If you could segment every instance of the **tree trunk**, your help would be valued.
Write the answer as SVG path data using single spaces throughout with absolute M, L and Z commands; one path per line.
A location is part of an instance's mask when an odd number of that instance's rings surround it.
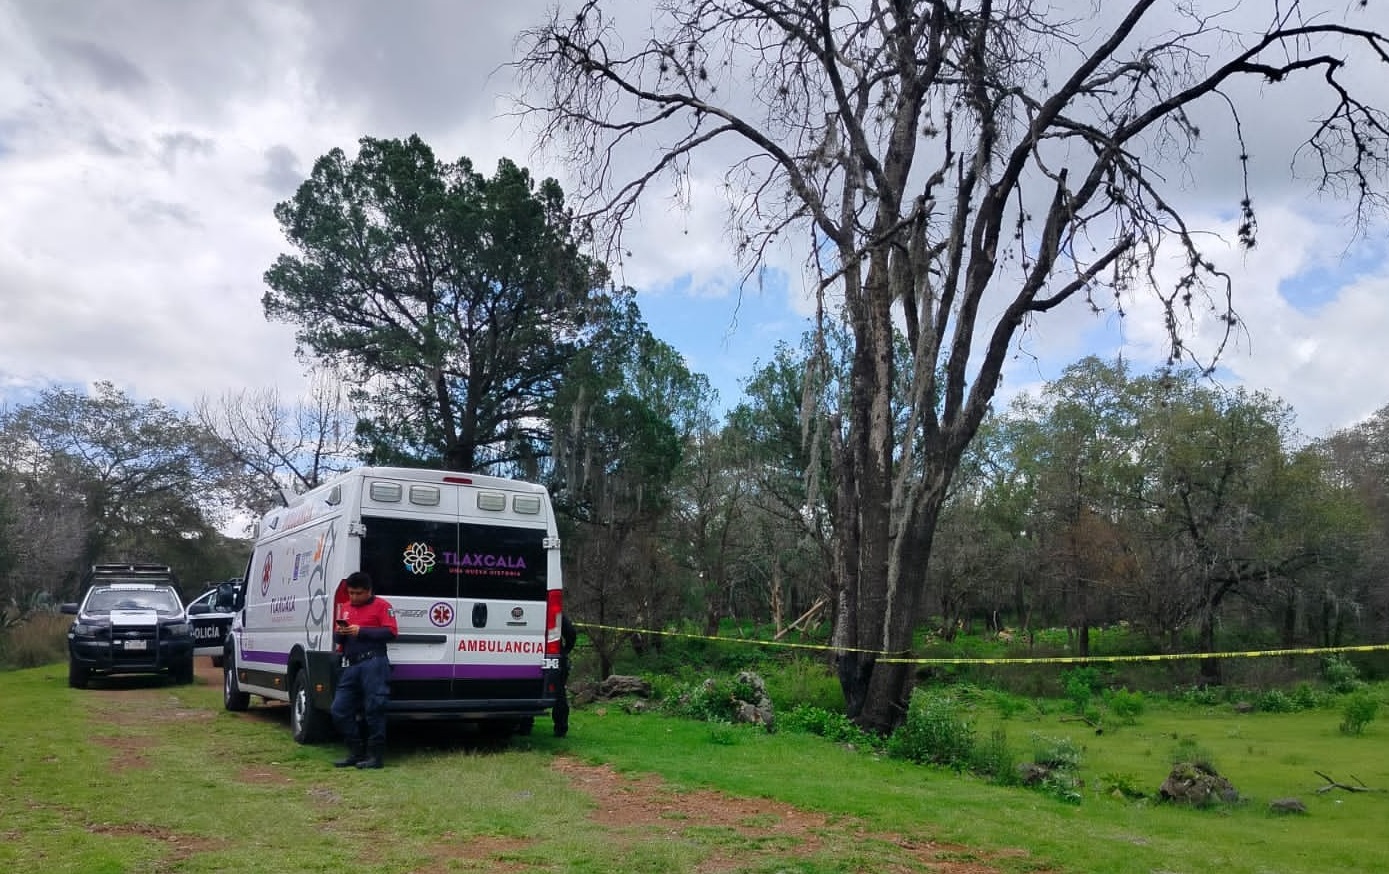
M 1215 617 L 1213 609 L 1208 608 L 1203 613 L 1199 630 L 1199 648 L 1201 652 L 1207 653 L 1214 652 Z M 1204 658 L 1199 661 L 1200 686 L 1219 686 L 1222 681 L 1220 659 L 1210 658 Z

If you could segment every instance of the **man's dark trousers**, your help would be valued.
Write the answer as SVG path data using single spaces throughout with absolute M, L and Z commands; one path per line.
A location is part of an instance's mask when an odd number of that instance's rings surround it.
M 350 752 L 362 750 L 363 744 L 359 714 L 366 729 L 365 747 L 368 761 L 382 762 L 386 735 L 386 715 L 389 698 L 390 662 L 385 656 L 377 656 L 342 669 L 335 692 L 331 715 Z

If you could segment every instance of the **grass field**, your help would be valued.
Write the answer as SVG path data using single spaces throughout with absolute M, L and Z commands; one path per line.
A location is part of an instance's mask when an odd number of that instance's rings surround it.
M 1286 714 L 1236 713 L 1227 705 L 1151 705 L 1133 725 L 1108 728 L 1103 734 L 1040 709 L 1008 713 L 980 703 L 973 715 L 982 730 L 1001 726 L 1020 750 L 1033 735 L 1069 739 L 1083 754 L 1079 803 L 851 749 L 810 735 L 737 728 L 596 705 L 576 710 L 569 738 L 554 740 L 542 720 L 533 735 L 493 748 L 452 727 L 394 726 L 386 771 L 333 770 L 338 746 L 300 747 L 291 742 L 284 708 L 255 706 L 246 714 L 223 713 L 215 678 L 204 673 L 193 687 L 122 678 L 82 691 L 68 689 L 63 664 L 0 673 L 0 781 L 0 864 L 9 870 L 56 872 L 612 872 L 944 872 L 1103 872 L 1107 874 L 1291 874 L 1389 870 L 1389 842 L 1383 836 L 1389 792 L 1316 791 L 1324 782 L 1315 771 L 1377 789 L 1389 788 L 1389 726 L 1374 721 L 1359 738 L 1338 732 L 1339 712 L 1331 707 Z M 1115 796 L 1117 782 L 1155 793 L 1179 744 L 1207 755 L 1247 798 L 1243 803 L 1200 811 Z M 1290 795 L 1304 800 L 1307 815 L 1275 816 L 1267 802 Z

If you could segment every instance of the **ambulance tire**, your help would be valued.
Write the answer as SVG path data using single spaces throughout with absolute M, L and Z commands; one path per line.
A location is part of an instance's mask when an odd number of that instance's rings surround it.
M 290 703 L 291 707 L 290 720 L 292 736 L 297 743 L 307 745 L 319 743 L 326 739 L 329 733 L 331 719 L 328 714 L 314 707 L 310 687 L 308 669 L 300 668 L 294 675 L 291 685 Z
M 230 712 L 242 712 L 248 710 L 250 703 L 250 694 L 240 690 L 236 670 L 234 656 L 226 656 L 223 660 L 223 693 L 224 709 Z

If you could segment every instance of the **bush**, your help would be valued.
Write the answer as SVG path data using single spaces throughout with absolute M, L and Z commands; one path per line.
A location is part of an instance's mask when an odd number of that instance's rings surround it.
M 960 715 L 958 702 L 954 695 L 944 690 L 927 690 L 919 688 L 912 693 L 906 720 L 888 739 L 887 750 L 890 755 L 923 764 L 927 763 L 963 770 L 971 767 L 975 741 L 973 725 Z
M 1280 690 L 1274 689 L 1260 694 L 1257 699 L 1256 706 L 1259 711 L 1270 713 L 1291 713 L 1299 709 L 1293 698 Z
M 1033 752 L 1032 761 L 1048 769 L 1055 770 L 1075 771 L 1080 767 L 1082 759 L 1081 749 L 1072 739 L 1064 737 L 1051 737 L 1033 733 L 1031 737 Z
M 1049 737 L 1034 733 L 1031 737 L 1033 752 L 1032 762 L 1045 774 L 1033 787 L 1058 800 L 1071 804 L 1079 804 L 1082 799 L 1080 790 L 1082 785 L 1077 773 L 1081 764 L 1082 752 L 1075 742 L 1068 738 Z
M 1347 700 L 1343 712 L 1343 719 L 1340 725 L 1340 731 L 1344 734 L 1355 736 L 1363 734 L 1365 727 L 1374 719 L 1377 714 L 1379 702 L 1364 691 L 1353 693 Z
M 991 732 L 987 740 L 977 745 L 973 751 L 970 767 L 976 773 L 993 778 L 998 783 L 1009 785 L 1017 783 L 1016 757 L 1009 745 L 1006 731 L 1001 728 L 995 728 Z
M 721 722 L 732 723 L 736 715 L 739 700 L 751 700 L 752 690 L 732 677 L 718 677 L 691 684 L 679 684 L 669 691 L 665 700 L 665 708 L 676 715 L 711 722 Z
M 1142 692 L 1131 692 L 1127 689 L 1119 689 L 1108 693 L 1106 697 L 1106 703 L 1112 713 L 1126 724 L 1132 724 L 1136 722 L 1138 717 L 1142 715 L 1146 708 L 1146 700 Z
M 1081 667 L 1063 672 L 1061 676 L 1064 696 L 1074 705 L 1074 712 L 1080 715 L 1086 715 L 1091 697 L 1102 688 L 1103 683 L 1099 669 L 1092 667 Z
M 1353 692 L 1363 686 L 1358 669 L 1344 655 L 1337 654 L 1327 657 L 1323 663 L 1323 675 L 1329 688 L 1334 692 L 1341 694 Z
M 1135 800 L 1145 798 L 1147 794 L 1142 787 L 1141 781 L 1134 775 L 1127 773 L 1110 772 L 1101 776 L 1100 783 L 1110 795 L 1130 800 Z
M 842 713 L 807 705 L 798 705 L 789 712 L 779 717 L 778 724 L 781 729 L 817 735 L 833 742 L 871 748 L 882 747 L 882 741 L 878 736 L 861 728 Z
M 1002 720 L 1008 720 L 1031 711 L 1035 712 L 1038 708 L 1035 702 L 1025 698 L 1001 691 L 992 694 L 991 702 Z
M 1297 684 L 1292 694 L 1293 703 L 1300 710 L 1311 710 L 1321 706 L 1322 697 L 1310 683 L 1304 681 Z

